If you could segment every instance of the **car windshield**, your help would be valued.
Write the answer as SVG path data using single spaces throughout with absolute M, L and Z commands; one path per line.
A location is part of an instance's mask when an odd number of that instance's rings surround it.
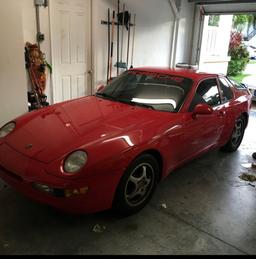
M 179 111 L 184 102 L 186 97 L 192 86 L 193 82 L 191 79 L 181 77 L 158 73 L 154 73 L 139 71 L 127 71 L 117 78 L 105 88 L 102 92 L 97 94 L 98 96 L 116 101 L 123 102 L 132 105 L 136 105 L 141 106 L 146 108 L 150 108 L 158 111 L 171 112 L 175 113 Z

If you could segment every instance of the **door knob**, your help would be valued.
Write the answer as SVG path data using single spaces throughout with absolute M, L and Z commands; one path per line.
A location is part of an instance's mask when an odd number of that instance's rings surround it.
M 220 111 L 219 114 L 219 116 L 224 117 L 226 114 L 226 112 L 224 111 Z

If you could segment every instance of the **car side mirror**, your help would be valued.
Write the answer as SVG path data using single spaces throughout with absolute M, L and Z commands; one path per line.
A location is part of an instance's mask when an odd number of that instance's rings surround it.
M 96 92 L 100 92 L 99 93 L 103 91 L 104 90 L 106 86 L 102 84 L 103 85 L 99 85 L 96 89 Z
M 196 118 L 196 116 L 201 115 L 209 115 L 213 114 L 213 108 L 210 106 L 206 104 L 198 104 L 195 108 L 194 110 L 193 117 Z

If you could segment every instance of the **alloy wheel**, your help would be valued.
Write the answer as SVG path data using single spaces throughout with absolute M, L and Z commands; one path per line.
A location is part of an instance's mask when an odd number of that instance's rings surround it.
M 232 137 L 232 144 L 235 146 L 239 145 L 243 137 L 243 122 L 242 120 L 238 120 L 236 123 L 234 131 Z
M 152 166 L 148 163 L 144 163 L 139 165 L 133 170 L 127 182 L 125 190 L 125 196 L 126 202 L 130 205 L 128 206 L 135 207 L 141 205 L 148 197 L 150 195 L 151 191 L 154 186 L 155 178 L 154 170 Z

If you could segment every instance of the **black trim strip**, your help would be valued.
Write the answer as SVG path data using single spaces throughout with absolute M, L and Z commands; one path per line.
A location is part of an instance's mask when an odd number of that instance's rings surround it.
M 10 177 L 15 179 L 16 180 L 20 182 L 24 182 L 23 181 L 22 177 L 19 176 L 14 173 L 11 172 L 0 165 L 0 170 L 1 170 Z

